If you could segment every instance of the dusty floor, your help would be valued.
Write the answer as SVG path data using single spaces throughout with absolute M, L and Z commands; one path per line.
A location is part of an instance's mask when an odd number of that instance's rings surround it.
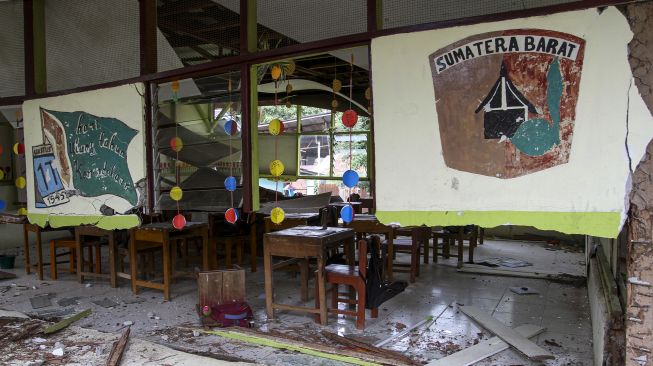
M 382 305 L 378 319 L 368 318 L 365 331 L 355 330 L 353 319 L 331 315 L 326 329 L 371 343 L 384 339 L 429 316 L 442 314 L 435 324 L 426 329 L 420 328 L 409 336 L 386 346 L 422 362 L 440 358 L 492 336 L 456 309 L 461 305 L 475 305 L 511 327 L 527 323 L 547 327 L 546 332 L 532 339 L 556 355 L 556 359 L 548 361 L 544 365 L 592 365 L 591 322 L 586 288 L 544 280 L 482 275 L 456 272 L 454 258 L 435 264 L 422 265 L 422 275 L 402 293 Z M 224 356 L 231 356 L 247 361 L 272 365 L 335 365 L 339 363 L 286 351 L 250 345 L 210 335 L 195 335 L 185 328 L 199 326 L 199 321 L 195 309 L 197 292 L 194 280 L 180 280 L 173 285 L 173 299 L 169 302 L 164 301 L 161 292 L 144 289 L 138 297 L 133 295 L 126 281 L 121 281 L 119 288 L 111 288 L 106 281 L 88 281 L 86 285 L 77 283 L 74 276 L 65 272 L 62 264 L 59 281 L 49 281 L 48 271 L 44 281 L 37 280 L 35 275 L 25 275 L 21 257 L 17 258 L 16 279 L 0 281 L 0 308 L 45 317 L 92 308 L 92 315 L 76 323 L 78 331 L 93 330 L 109 334 L 96 337 L 109 346 L 76 347 L 73 336 L 70 341 L 62 337 L 68 357 L 71 353 L 80 364 L 102 364 L 112 340 L 117 338 L 127 322 L 133 322 L 131 329 L 132 338 Z M 503 256 L 529 261 L 534 265 L 520 269 L 553 269 L 576 275 L 584 274 L 584 254 L 540 243 L 486 240 L 485 245 L 477 247 L 476 262 L 485 258 Z M 310 341 L 328 343 L 317 333 L 324 328 L 314 323 L 311 317 L 291 312 L 279 312 L 274 320 L 267 320 L 264 307 L 262 260 L 259 260 L 259 272 L 247 274 L 248 301 L 255 312 L 256 327 L 263 331 L 280 332 Z M 298 280 L 285 273 L 275 274 L 276 300 L 299 305 Z M 481 361 L 478 365 L 537 365 L 511 349 Z M 51 340 L 45 348 L 28 341 L 20 346 L 36 358 L 53 360 Z M 51 306 L 34 309 L 29 298 L 50 293 Z M 526 286 L 539 290 L 539 295 L 517 295 L 508 289 L 513 286 Z M 108 308 L 93 303 L 105 299 L 116 304 Z M 4 352 L 0 357 L 0 363 L 10 363 L 14 360 Z M 84 361 L 85 353 L 98 356 Z M 60 307 L 67 300 L 72 304 Z

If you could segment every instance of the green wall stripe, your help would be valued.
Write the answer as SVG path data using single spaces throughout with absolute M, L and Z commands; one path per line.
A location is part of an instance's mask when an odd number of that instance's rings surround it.
M 49 224 L 53 228 L 69 226 L 90 225 L 94 225 L 100 228 L 109 230 L 122 229 L 127 229 L 139 226 L 140 221 L 137 215 L 119 215 L 111 216 L 93 215 L 85 216 L 63 215 L 57 216 L 45 214 L 32 213 L 28 213 L 27 217 L 30 223 L 35 224 L 41 227 L 45 227 Z
M 385 224 L 395 222 L 405 226 L 411 226 L 424 224 L 429 226 L 462 225 L 473 224 L 488 228 L 504 225 L 515 225 L 532 226 L 542 230 L 553 230 L 568 234 L 583 234 L 601 237 L 614 238 L 618 237 L 621 220 L 621 212 L 542 212 L 520 211 L 377 211 L 376 215 L 381 222 Z

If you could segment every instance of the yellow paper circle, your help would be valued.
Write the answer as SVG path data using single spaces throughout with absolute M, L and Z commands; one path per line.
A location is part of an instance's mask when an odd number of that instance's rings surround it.
M 271 210 L 271 221 L 275 224 L 279 224 L 283 221 L 285 217 L 285 213 L 283 209 L 279 207 L 276 207 Z
M 278 65 L 274 65 L 271 69 L 271 76 L 273 79 L 274 80 L 278 80 L 281 76 L 282 69 Z
M 340 91 L 342 87 L 342 83 L 340 80 L 336 79 L 334 79 L 332 83 L 332 87 L 333 91 L 337 93 L 338 92 Z
M 336 109 L 338 106 L 338 101 L 335 99 L 333 99 L 331 103 L 331 107 L 334 109 Z
M 25 208 L 19 208 L 18 210 L 18 214 L 21 215 L 27 215 L 27 209 Z
M 371 89 L 368 87 L 365 91 L 365 97 L 367 100 L 371 100 Z
M 171 83 L 171 88 L 173 92 L 177 92 L 179 89 L 180 85 L 178 80 L 176 80 Z
M 293 88 L 291 84 L 289 82 L 286 87 L 286 93 L 291 93 L 293 90 Z
M 291 108 L 292 106 L 292 104 L 290 100 L 288 99 L 286 102 L 286 106 L 287 108 Z
M 24 177 L 18 177 L 15 182 L 16 188 L 17 186 L 20 190 L 21 189 L 25 188 L 26 184 L 26 181 Z
M 176 186 L 171 189 L 169 194 L 171 199 L 175 201 L 177 201 L 181 200 L 183 196 L 183 192 L 181 188 L 177 186 Z
M 273 176 L 277 177 L 283 174 L 285 168 L 283 164 L 280 160 L 274 160 L 269 164 L 270 171 Z
M 1 168 L 0 170 L 0 180 L 3 180 L 4 179 L 4 175 L 5 175 L 3 170 Z
M 274 118 L 276 119 L 271 120 L 269 124 L 269 133 L 272 135 L 279 135 L 281 132 L 282 126 L 282 122 L 278 119 Z
M 18 147 L 19 149 L 19 144 L 18 142 L 14 144 L 13 147 L 13 152 L 17 155 L 19 154 Z

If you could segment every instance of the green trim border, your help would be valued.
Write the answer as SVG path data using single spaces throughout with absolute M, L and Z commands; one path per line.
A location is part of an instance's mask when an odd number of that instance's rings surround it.
M 117 215 L 113 216 L 91 215 L 86 216 L 68 215 L 54 215 L 34 213 L 28 213 L 27 217 L 30 223 L 43 227 L 49 226 L 55 228 L 71 226 L 88 225 L 93 225 L 99 228 L 110 230 L 129 229 L 140 225 L 140 218 L 136 215 Z
M 396 223 L 406 226 L 426 225 L 431 226 L 453 226 L 474 224 L 485 228 L 489 228 L 504 225 L 515 225 L 532 226 L 542 230 L 553 230 L 568 234 L 582 234 L 608 238 L 616 238 L 619 234 L 621 222 L 621 212 L 544 212 L 522 211 L 377 211 L 376 216 L 383 224 Z

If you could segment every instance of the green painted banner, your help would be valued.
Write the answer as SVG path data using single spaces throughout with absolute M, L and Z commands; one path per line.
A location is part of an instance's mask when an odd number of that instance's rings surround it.
M 84 197 L 95 197 L 107 194 L 118 196 L 127 200 L 130 204 L 135 205 L 138 200 L 137 194 L 127 162 L 127 151 L 129 144 L 138 132 L 116 118 L 99 117 L 85 112 L 64 112 L 43 110 L 61 124 L 64 130 L 67 157 L 70 163 L 69 170 L 75 190 L 80 195 Z

